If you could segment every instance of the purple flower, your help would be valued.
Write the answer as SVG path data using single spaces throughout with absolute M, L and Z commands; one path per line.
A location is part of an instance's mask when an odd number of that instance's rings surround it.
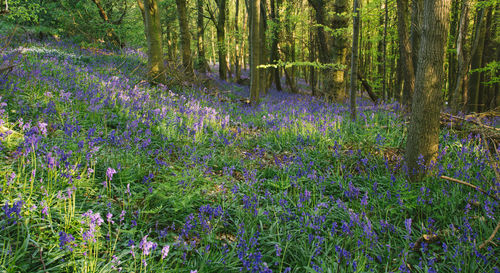
M 162 252 L 162 259 L 163 259 L 168 255 L 170 248 L 170 246 L 169 245 L 165 245 L 162 249 L 161 254 Z
M 60 231 L 59 234 L 59 243 L 60 249 L 64 249 L 64 246 L 71 243 L 73 240 L 74 242 L 74 237 L 70 234 L 68 234 L 62 231 Z M 71 252 L 73 250 L 70 246 L 69 248 Z
M 109 179 L 111 181 L 113 177 L 113 175 L 117 173 L 115 169 L 111 168 L 108 168 L 106 172 L 106 175 Z
M 147 241 L 148 234 L 145 236 L 144 236 L 139 245 L 139 248 L 142 249 L 143 253 L 143 255 L 147 256 L 150 254 L 151 250 L 152 249 L 156 249 L 157 245 L 156 243 L 149 241 Z
M 408 233 L 410 235 L 412 231 L 411 227 L 412 221 L 412 219 L 410 218 L 408 219 L 406 219 L 405 222 L 405 226 Z
M 114 224 L 114 221 L 112 220 L 113 214 L 112 215 L 109 211 L 107 214 L 107 222 L 113 224 Z

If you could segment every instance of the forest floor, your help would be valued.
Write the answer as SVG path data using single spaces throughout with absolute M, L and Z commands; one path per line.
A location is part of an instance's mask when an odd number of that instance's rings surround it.
M 256 108 L 238 100 L 248 95 L 244 87 L 226 84 L 226 90 L 212 90 L 204 86 L 150 86 L 144 83 L 145 55 L 133 49 L 120 53 L 110 51 L 86 49 L 64 42 L 23 44 L 23 51 L 15 46 L 2 52 L 3 63 L 13 66 L 0 74 L 0 178 L 0 271 L 11 272 L 368 272 L 499 272 L 499 235 L 482 247 L 495 228 L 499 219 L 495 174 L 490 159 L 499 160 L 494 150 L 485 148 L 480 135 L 443 127 L 438 160 L 426 178 L 410 184 L 402 160 L 406 131 L 406 119 L 398 103 L 376 105 L 363 99 L 358 103 L 359 116 L 356 122 L 349 121 L 348 105 L 327 103 L 312 96 L 271 91 Z M 441 179 L 443 175 L 466 181 L 488 192 L 489 196 L 464 185 Z

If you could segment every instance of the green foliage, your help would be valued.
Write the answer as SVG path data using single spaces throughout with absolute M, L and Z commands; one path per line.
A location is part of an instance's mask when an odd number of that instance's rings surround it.
M 41 14 L 45 13 L 46 11 L 40 4 L 30 0 L 8 0 L 9 6 L 9 12 L 7 16 L 9 20 L 15 21 L 17 23 L 37 23 Z
M 470 73 L 480 72 L 484 72 L 490 77 L 486 77 L 490 80 L 488 81 L 483 83 L 487 85 L 493 85 L 499 83 L 500 83 L 500 76 L 499 72 L 500 68 L 500 61 L 494 61 L 489 63 L 485 66 L 486 67 L 471 70 Z

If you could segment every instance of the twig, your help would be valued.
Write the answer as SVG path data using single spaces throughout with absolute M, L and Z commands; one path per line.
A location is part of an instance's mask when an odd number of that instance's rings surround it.
M 472 123 L 480 127 L 489 129 L 495 131 L 500 131 L 500 128 L 496 128 L 491 126 L 485 125 L 481 122 L 477 120 L 471 120 L 457 116 L 446 113 L 441 113 L 441 115 L 445 117 L 451 119 L 449 120 L 453 121 L 453 119 L 459 120 Z
M 500 221 L 499 221 L 495 229 L 488 239 L 483 242 L 479 247 L 479 249 L 481 249 L 487 246 L 487 244 L 492 243 L 496 245 L 497 244 L 493 243 L 493 240 L 498 232 L 500 228 Z
M 450 181 L 465 185 L 475 189 L 492 198 L 498 201 L 500 200 L 495 196 L 488 194 L 487 192 L 480 188 L 467 182 L 461 180 L 446 176 L 442 175 L 444 176 L 440 176 L 440 178 Z

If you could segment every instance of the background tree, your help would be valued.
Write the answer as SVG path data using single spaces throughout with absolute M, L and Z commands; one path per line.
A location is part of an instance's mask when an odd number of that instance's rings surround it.
M 250 66 L 251 67 L 250 72 L 251 81 L 250 86 L 250 100 L 253 105 L 257 105 L 259 103 L 261 87 L 262 87 L 262 79 L 258 67 L 260 64 L 262 49 L 262 44 L 260 32 L 261 17 L 260 0 L 249 0 L 249 17 L 250 25 L 249 29 L 250 33 L 249 35 L 250 41 L 250 55 L 251 59 Z
M 356 102 L 357 74 L 358 52 L 359 26 L 359 19 L 358 0 L 353 0 L 353 14 L 354 12 L 353 21 L 353 37 L 351 55 L 351 64 L 350 87 L 350 106 L 351 118 L 354 122 L 356 119 Z
M 145 27 L 147 35 L 148 57 L 148 79 L 152 84 L 159 83 L 166 83 L 166 77 L 164 71 L 163 55 L 162 46 L 162 34 L 160 22 L 160 16 L 157 1 L 155 0 L 144 0 L 145 17 L 146 21 Z
M 221 80 L 227 80 L 227 65 L 226 54 L 225 33 L 226 15 L 227 11 L 226 8 L 227 0 L 216 0 L 216 10 L 215 12 L 208 2 L 206 6 L 209 16 L 209 18 L 213 23 L 216 29 L 217 41 L 219 69 L 219 76 Z
M 182 54 L 182 58 L 183 64 L 185 71 L 188 75 L 193 75 L 193 70 L 191 54 L 191 37 L 189 27 L 188 17 L 186 4 L 186 0 L 176 0 L 177 9 L 178 13 L 179 25 L 181 41 Z

